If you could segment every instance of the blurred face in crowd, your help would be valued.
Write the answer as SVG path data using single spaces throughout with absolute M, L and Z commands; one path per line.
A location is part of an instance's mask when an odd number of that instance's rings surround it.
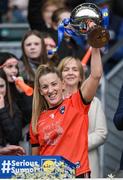
M 51 19 L 53 12 L 57 9 L 59 8 L 54 4 L 51 5 L 51 4 L 47 6 L 46 6 L 42 13 L 43 19 L 46 24 L 47 27 L 51 27 L 52 21 Z
M 53 14 L 52 19 L 52 28 L 56 30 L 58 29 L 58 25 L 65 19 L 69 19 L 71 14 L 71 11 L 65 8 L 59 8 L 61 9 L 57 9 Z
M 6 83 L 4 79 L 0 77 L 0 95 L 2 95 L 4 97 L 6 94 Z
M 70 11 L 64 11 L 66 12 L 62 12 L 59 16 L 59 21 L 57 25 L 58 27 L 58 24 L 64 20 L 65 19 L 71 18 L 70 17 L 71 14 Z M 69 37 L 68 34 L 67 35 L 65 31 L 65 37 Z
M 14 82 L 13 77 L 13 76 L 17 76 L 18 74 L 18 62 L 15 58 L 11 58 L 7 60 L 4 64 L 3 69 L 6 74 L 7 78 L 9 82 Z
M 31 59 L 35 59 L 39 57 L 41 53 L 42 48 L 41 43 L 41 39 L 35 35 L 31 35 L 27 37 L 24 42 L 24 48 L 26 56 Z
M 59 23 L 65 19 L 66 17 L 66 19 L 69 18 L 70 18 L 71 13 L 68 11 L 64 12 L 59 15 Z
M 51 50 L 56 47 L 56 44 L 54 40 L 52 40 L 54 39 L 50 37 L 46 37 L 45 39 L 44 37 L 44 42 L 46 46 L 47 54 L 49 50 Z M 48 55 L 49 58 L 53 56 L 54 55 Z
M 81 80 L 80 73 L 77 63 L 75 59 L 69 59 L 71 60 L 67 61 L 63 68 L 62 75 L 63 80 L 65 85 L 72 87 L 74 87 L 78 88 L 78 85 Z
M 48 104 L 50 108 L 58 105 L 62 100 L 62 84 L 61 80 L 56 73 L 49 73 L 45 75 L 43 75 L 39 78 L 40 90 L 41 95 L 44 96 L 44 97 Z

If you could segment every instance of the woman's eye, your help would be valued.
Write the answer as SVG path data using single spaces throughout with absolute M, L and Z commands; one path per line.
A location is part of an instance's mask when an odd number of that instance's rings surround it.
M 73 67 L 72 70 L 75 71 L 79 71 L 77 67 Z
M 30 46 L 32 44 L 30 43 L 28 44 L 24 45 L 26 46 Z
M 41 89 L 43 90 L 47 89 L 47 86 L 42 86 Z
M 36 46 L 41 45 L 39 43 L 35 43 Z
M 0 85 L 0 88 L 4 88 L 4 85 Z
M 64 72 L 69 71 L 69 70 L 70 69 L 67 68 L 63 69 Z
M 5 67 L 9 68 L 12 68 L 14 66 L 11 65 L 9 65 Z
M 55 86 L 58 84 L 56 83 L 51 84 L 54 86 Z

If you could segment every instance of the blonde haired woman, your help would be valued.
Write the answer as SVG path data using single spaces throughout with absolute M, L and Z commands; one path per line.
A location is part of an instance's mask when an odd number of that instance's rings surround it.
M 105 143 L 107 136 L 107 124 L 105 115 L 103 110 L 102 105 L 100 101 L 97 97 L 94 97 L 91 103 L 90 108 L 88 113 L 89 119 L 88 139 L 88 145 L 89 157 L 89 161 L 91 172 L 91 178 L 100 178 L 100 171 L 101 173 L 100 164 L 100 160 L 99 147 Z M 82 65 L 79 59 L 72 57 L 67 57 L 65 58 L 64 59 L 63 58 L 58 67 L 62 74 L 62 78 L 64 83 L 64 89 L 63 94 L 64 98 L 69 96 L 77 91 L 83 83 L 84 84 L 85 77 L 84 76 L 84 72 L 82 66 Z
M 76 177 L 81 178 L 85 178 L 90 177 L 90 171 L 88 159 L 88 112 L 90 105 L 90 103 L 94 96 L 98 87 L 99 83 L 102 73 L 102 66 L 100 53 L 99 49 L 92 49 L 91 68 L 91 72 L 89 78 L 85 81 L 84 86 L 80 86 L 80 89 L 69 97 L 63 100 L 63 94 L 62 90 L 63 86 L 62 78 L 60 72 L 54 67 L 46 65 L 40 65 L 36 72 L 34 88 L 33 107 L 32 120 L 30 128 L 30 136 L 31 140 L 30 140 L 32 147 L 32 155 L 59 155 L 64 157 L 77 165 L 76 173 Z

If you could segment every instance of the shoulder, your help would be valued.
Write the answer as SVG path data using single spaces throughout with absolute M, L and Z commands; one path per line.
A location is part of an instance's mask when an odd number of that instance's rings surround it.
M 24 64 L 22 60 L 20 60 L 18 64 L 19 68 L 20 69 L 24 69 Z
M 98 105 L 101 104 L 101 100 L 99 98 L 95 97 L 94 97 L 91 103 L 92 104 Z
M 94 97 L 91 103 L 89 112 L 96 112 L 94 113 L 98 112 L 103 113 L 104 111 L 103 112 L 103 107 L 100 99 L 96 97 Z

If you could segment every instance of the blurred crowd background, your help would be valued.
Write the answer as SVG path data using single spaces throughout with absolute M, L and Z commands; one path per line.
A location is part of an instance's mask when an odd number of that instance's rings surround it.
M 23 46 L 25 39 L 29 37 L 28 30 L 37 30 L 42 33 L 40 39 L 44 39 L 45 45 L 47 51 L 52 48 L 56 47 L 58 38 L 57 33 L 57 28 L 59 23 L 65 18 L 70 16 L 71 12 L 77 5 L 88 2 L 89 3 L 94 3 L 101 8 L 103 7 L 107 7 L 109 11 L 109 24 L 108 31 L 109 29 L 110 38 L 109 42 L 105 47 L 101 48 L 103 66 L 104 68 L 104 79 L 102 79 L 102 86 L 99 87 L 99 91 L 97 95 L 102 102 L 104 110 L 106 115 L 109 132 L 107 143 L 105 143 L 105 147 L 102 148 L 103 153 L 101 155 L 101 162 L 100 166 L 102 167 L 101 176 L 105 176 L 111 172 L 117 170 L 119 164 L 122 146 L 121 139 L 123 139 L 119 133 L 116 129 L 113 124 L 113 116 L 117 106 L 119 93 L 123 80 L 122 69 L 123 71 L 123 62 L 122 64 L 123 56 L 123 1 L 119 0 L 1 0 L 0 3 L 0 53 L 5 51 L 10 52 L 16 55 L 19 59 L 23 60 L 25 54 L 23 54 Z M 86 40 L 84 36 L 81 40 L 75 39 L 69 37 L 65 37 L 57 53 L 51 57 L 49 56 L 46 58 L 51 59 L 51 62 L 58 66 L 59 60 L 67 56 L 76 56 L 82 59 L 86 52 L 89 47 Z M 32 34 L 38 37 L 40 36 L 35 31 Z M 23 70 L 23 74 L 25 71 L 28 75 L 28 71 Z M 87 65 L 89 70 L 89 61 Z M 37 63 L 33 68 L 37 67 Z M 112 70 L 115 68 L 114 72 Z
M 25 31 L 30 28 L 32 29 L 36 29 L 45 32 L 47 32 L 50 27 L 50 22 L 46 22 L 49 17 L 50 17 L 54 10 L 65 7 L 68 8 L 69 12 L 71 12 L 73 8 L 82 3 L 88 2 L 92 2 L 96 4 L 100 7 L 104 7 L 104 6 L 108 7 L 109 13 L 109 18 L 110 20 L 108 30 L 109 28 L 110 36 L 110 40 L 108 46 L 104 49 L 102 50 L 103 54 L 106 54 L 110 48 L 123 38 L 123 2 L 119 0 L 93 0 L 95 1 L 89 0 L 61 0 L 59 3 L 55 2 L 49 3 L 50 5 L 44 1 L 42 0 L 20 0 L 22 1 L 16 0 L 3 0 L 1 1 L 0 2 L 0 40 L 5 42 L 6 41 L 21 41 L 21 39 Z M 107 60 L 106 59 L 106 64 L 104 66 L 104 70 L 106 74 L 108 72 L 122 59 L 123 55 L 122 46 L 120 46 L 113 52 L 111 57 Z M 78 44 L 83 48 L 83 52 L 85 52 L 86 46 L 86 41 L 84 41 L 84 36 L 83 38 L 83 42 L 79 42 L 82 44 Z M 58 23 L 56 18 L 53 18 L 59 16 L 55 13 L 52 19 L 53 21 Z M 56 32 L 55 34 L 51 32 L 50 32 L 57 42 L 56 37 Z M 60 54 L 64 53 L 61 50 Z M 54 8 L 52 5 L 55 3 L 55 4 Z M 47 12 L 49 10 L 49 14 Z M 44 15 L 47 13 L 48 15 Z M 51 5 L 51 10 L 50 8 Z

